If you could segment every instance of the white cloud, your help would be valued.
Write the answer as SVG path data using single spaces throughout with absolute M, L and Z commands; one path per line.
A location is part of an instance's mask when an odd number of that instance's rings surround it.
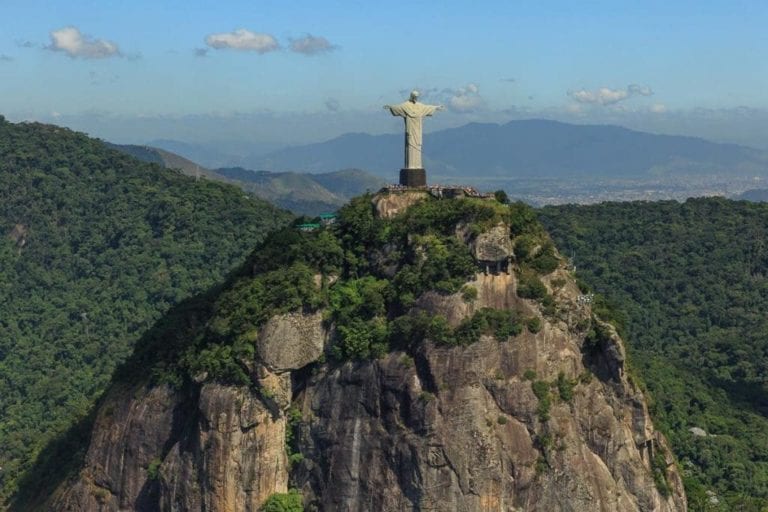
M 643 86 L 635 84 L 631 84 L 627 87 L 627 91 L 632 95 L 651 96 L 655 93 L 649 86 Z
M 281 47 L 273 35 L 262 33 L 256 33 L 242 28 L 228 33 L 218 33 L 208 35 L 205 39 L 206 44 L 215 49 L 234 49 L 244 51 L 253 51 L 262 54 L 277 50 Z
M 649 108 L 650 112 L 658 114 L 662 114 L 667 112 L 667 108 L 666 105 L 660 103 L 656 103 Z
M 329 42 L 326 38 L 309 34 L 305 36 L 297 39 L 290 39 L 290 50 L 297 53 L 301 53 L 305 55 L 312 55 L 330 52 L 336 49 L 337 47 Z
M 448 89 L 444 91 L 448 96 L 447 102 L 450 109 L 457 112 L 469 112 L 476 111 L 484 105 L 484 101 L 479 92 L 479 88 L 475 83 L 470 83 L 463 87 L 453 90 Z
M 609 105 L 623 100 L 629 97 L 628 91 L 624 90 L 616 90 L 604 87 L 596 91 L 580 90 L 569 92 L 570 96 L 579 103 L 594 104 Z
M 116 43 L 102 39 L 95 39 L 89 36 L 82 34 L 78 28 L 71 26 L 50 32 L 51 44 L 45 47 L 52 51 L 60 51 L 66 53 L 69 57 L 74 58 L 95 59 L 112 57 L 121 55 L 120 51 Z
M 567 92 L 570 97 L 579 103 L 600 105 L 604 106 L 613 105 L 637 95 L 642 96 L 651 96 L 654 94 L 652 89 L 647 86 L 641 86 L 636 84 L 632 84 L 623 89 L 612 89 L 607 87 L 603 87 L 593 91 L 584 89 Z

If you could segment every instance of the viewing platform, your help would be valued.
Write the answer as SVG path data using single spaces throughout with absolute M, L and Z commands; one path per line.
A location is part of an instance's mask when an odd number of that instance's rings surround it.
M 466 197 L 485 199 L 494 199 L 494 193 L 482 193 L 473 187 L 462 185 L 441 185 L 439 184 L 416 187 L 412 187 L 399 184 L 391 184 L 383 187 L 382 192 L 394 193 L 417 192 L 426 192 L 438 199 L 450 199 Z

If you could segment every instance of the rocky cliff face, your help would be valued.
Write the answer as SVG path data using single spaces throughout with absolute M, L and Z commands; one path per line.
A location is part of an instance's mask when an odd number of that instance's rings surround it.
M 132 389 L 115 389 L 110 394 L 96 421 L 84 468 L 74 483 L 67 483 L 43 509 L 82 511 L 166 510 L 171 511 L 256 511 L 272 493 L 288 491 L 288 466 L 285 448 L 286 419 L 281 411 L 248 388 L 205 384 L 191 396 L 175 393 L 166 386 Z M 290 380 L 286 378 L 287 389 L 290 397 Z
M 247 363 L 251 387 L 201 383 L 176 392 L 165 386 L 113 387 L 99 411 L 84 467 L 74 481 L 66 483 L 49 502 L 51 510 L 86 511 L 159 510 L 176 511 L 257 511 L 270 494 L 297 487 L 302 493 L 307 511 L 533 511 L 678 512 L 687 510 L 681 480 L 663 437 L 653 428 L 642 393 L 625 374 L 623 344 L 611 327 L 592 318 L 570 275 L 562 267 L 542 278 L 560 313 L 547 315 L 539 302 L 518 297 L 516 274 L 476 275 L 459 294 L 446 295 L 428 291 L 411 308 L 444 317 L 454 327 L 484 308 L 512 311 L 527 318 L 530 328 L 503 341 L 486 334 L 470 346 L 443 346 L 424 338 L 409 352 L 395 351 L 377 359 L 333 364 L 317 361 L 330 336 L 320 314 L 275 316 L 264 325 L 256 340 L 256 357 Z M 512 247 L 496 226 L 475 245 L 475 252 L 508 258 Z M 287 460 L 286 438 L 291 452 L 301 453 Z
M 313 376 L 295 398 L 304 415 L 301 442 L 305 460 L 295 476 L 309 503 L 321 510 L 613 511 L 681 511 L 686 509 L 681 481 L 663 440 L 653 429 L 642 394 L 625 378 L 622 342 L 615 336 L 590 357 L 583 354 L 584 335 L 575 327 L 588 316 L 588 310 L 575 304 L 578 293 L 570 281 L 558 291 L 558 300 L 570 303 L 573 314 L 566 322 L 543 321 L 539 333 L 523 335 L 502 343 L 487 335 L 469 348 L 440 348 L 427 341 L 412 358 L 399 352 L 373 362 L 324 370 Z M 422 302 L 456 322 L 479 307 L 526 308 L 535 316 L 541 313 L 528 301 L 516 298 L 514 275 L 480 276 L 471 284 L 479 290 L 477 302 L 469 307 L 455 295 Z M 551 408 L 546 416 L 533 389 L 536 382 L 575 382 L 571 397 L 550 396 Z M 658 452 L 669 485 L 668 497 L 660 494 L 651 471 Z
M 391 218 L 405 211 L 412 205 L 424 200 L 428 197 L 428 192 L 415 190 L 405 190 L 389 194 L 380 194 L 375 197 L 373 202 L 377 215 L 381 218 Z

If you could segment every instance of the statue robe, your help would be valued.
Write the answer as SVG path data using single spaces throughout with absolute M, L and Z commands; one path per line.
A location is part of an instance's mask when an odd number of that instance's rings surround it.
M 421 156 L 422 152 L 422 119 L 427 116 L 432 116 L 434 112 L 438 110 L 438 106 L 409 101 L 406 101 L 400 104 L 387 107 L 393 116 L 399 116 L 404 118 L 405 126 L 405 169 L 423 169 Z

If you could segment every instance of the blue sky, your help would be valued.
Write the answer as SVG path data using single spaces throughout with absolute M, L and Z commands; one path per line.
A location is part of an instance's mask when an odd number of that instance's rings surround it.
M 129 2 L 2 0 L 0 4 L 0 112 L 13 120 L 36 119 L 69 125 L 103 137 L 132 143 L 164 137 L 198 141 L 239 138 L 243 143 L 264 141 L 274 145 L 320 140 L 345 131 L 395 131 L 400 125 L 382 114 L 381 104 L 399 101 L 406 90 L 420 88 L 426 101 L 446 104 L 449 112 L 432 123 L 432 129 L 475 121 L 500 121 L 526 117 L 544 117 L 576 122 L 607 122 L 659 132 L 686 133 L 756 145 L 768 137 L 768 2 L 753 0 L 653 0 L 571 1 L 559 0 L 444 2 L 278 1 L 135 1 Z

